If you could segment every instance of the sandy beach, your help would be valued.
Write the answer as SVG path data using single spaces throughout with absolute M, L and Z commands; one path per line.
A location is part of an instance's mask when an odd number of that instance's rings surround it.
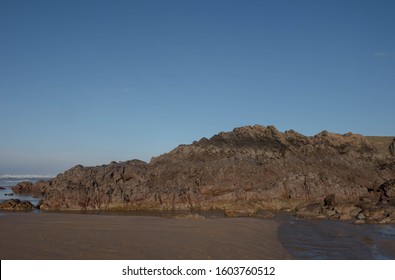
M 8 213 L 0 215 L 0 259 L 7 259 L 291 259 L 277 238 L 277 230 L 279 225 L 276 221 L 251 218 L 178 219 L 147 216 L 131 216 L 49 213 Z

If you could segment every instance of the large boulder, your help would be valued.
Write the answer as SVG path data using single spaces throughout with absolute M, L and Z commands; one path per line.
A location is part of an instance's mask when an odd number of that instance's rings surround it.
M 39 181 L 33 184 L 33 183 L 28 181 L 24 181 L 19 183 L 13 187 L 12 186 L 12 191 L 17 194 L 26 195 L 30 195 L 34 197 L 38 197 L 42 196 L 45 192 L 45 190 L 49 187 L 50 183 L 49 181 Z
M 33 183 L 28 181 L 23 181 L 25 182 L 21 182 L 16 185 L 12 187 L 12 191 L 17 194 L 28 195 L 30 195 L 32 193 L 32 189 Z
M 26 200 L 23 201 L 18 199 L 10 199 L 0 203 L 0 210 L 16 210 L 20 211 L 21 210 L 23 211 L 36 209 L 36 206 L 35 206 L 30 202 Z

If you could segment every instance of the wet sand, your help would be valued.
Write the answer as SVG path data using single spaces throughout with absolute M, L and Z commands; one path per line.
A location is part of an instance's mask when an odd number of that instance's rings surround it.
M 250 218 L 176 219 L 145 216 L 128 216 L 52 213 L 8 213 L 0 215 L 0 259 L 105 259 L 206 259 L 290 259 L 291 257 L 285 250 L 277 238 L 277 230 L 279 225 L 276 221 Z
M 383 225 L 373 224 L 355 225 L 350 222 L 327 220 L 306 220 L 284 215 L 277 215 L 277 219 L 281 224 L 278 230 L 278 237 L 286 250 L 296 259 L 331 260 L 395 260 L 395 225 Z

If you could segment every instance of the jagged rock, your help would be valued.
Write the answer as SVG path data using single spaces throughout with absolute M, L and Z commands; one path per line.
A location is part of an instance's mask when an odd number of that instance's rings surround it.
M 24 181 L 19 183 L 13 187 L 12 186 L 12 191 L 17 194 L 28 195 L 32 195 L 30 196 L 37 197 L 42 196 L 45 191 L 45 189 L 49 186 L 50 182 L 48 181 L 39 181 L 34 184 L 33 183 L 28 181 Z
M 189 145 L 181 145 L 169 152 L 153 159 L 148 163 L 136 160 L 92 167 L 77 166 L 57 176 L 41 188 L 43 195 L 42 209 L 71 209 L 168 210 L 201 210 L 222 209 L 233 215 L 239 212 L 248 215 L 259 210 L 278 211 L 293 211 L 298 208 L 298 215 L 323 217 L 344 218 L 347 213 L 330 213 L 336 205 L 346 203 L 364 209 L 378 207 L 381 197 L 391 193 L 391 189 L 378 188 L 384 183 L 395 179 L 395 158 L 382 156 L 373 145 L 363 136 L 350 133 L 341 135 L 324 131 L 311 138 L 290 130 L 282 133 L 272 126 L 247 126 L 238 128 L 230 132 L 222 132 L 208 139 L 204 138 Z M 320 212 L 301 208 L 320 203 Z
M 7 188 L 3 187 L 0 187 L 0 190 L 5 190 Z
M 31 202 L 24 200 L 26 201 L 22 201 L 18 199 L 10 199 L 0 203 L 0 209 L 3 210 L 32 210 L 36 208 Z

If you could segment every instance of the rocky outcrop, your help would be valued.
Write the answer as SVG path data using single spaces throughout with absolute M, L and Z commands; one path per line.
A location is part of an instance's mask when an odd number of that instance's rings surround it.
M 222 132 L 209 139 L 204 138 L 189 145 L 181 145 L 170 152 L 153 159 L 148 163 L 137 160 L 94 167 L 77 166 L 59 175 L 46 184 L 41 209 L 58 209 L 62 210 L 87 209 L 160 210 L 199 210 L 222 209 L 229 216 L 249 216 L 261 210 L 278 211 L 295 211 L 300 216 L 305 216 L 339 219 L 355 218 L 361 211 L 375 207 L 382 209 L 393 207 L 391 180 L 395 180 L 395 158 L 381 155 L 373 145 L 363 136 L 350 133 L 341 135 L 324 131 L 312 137 L 308 137 L 291 130 L 281 134 L 274 126 L 248 126 L 234 129 L 230 132 Z
M 18 199 L 10 199 L 0 203 L 0 210 L 8 210 L 23 211 L 36 209 L 36 205 L 35 207 L 31 202 L 24 200 L 26 201 L 22 201 Z
M 34 184 L 33 183 L 28 181 L 24 181 L 19 183 L 13 187 L 12 186 L 12 191 L 17 194 L 26 195 L 30 195 L 34 197 L 39 197 L 43 195 L 46 189 L 49 185 L 49 181 L 39 181 Z
M 28 195 L 30 195 L 32 193 L 32 189 L 33 183 L 28 181 L 23 181 L 25 182 L 21 182 L 16 185 L 12 187 L 12 191 L 17 194 Z

